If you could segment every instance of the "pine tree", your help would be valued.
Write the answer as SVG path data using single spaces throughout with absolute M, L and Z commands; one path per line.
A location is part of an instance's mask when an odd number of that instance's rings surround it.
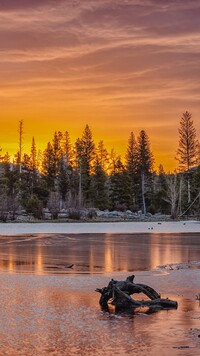
M 115 166 L 113 171 L 110 176 L 110 182 L 109 186 L 110 196 L 111 208 L 114 209 L 121 210 L 125 210 L 130 208 L 132 202 L 131 187 L 131 183 L 130 176 L 125 168 L 122 163 L 120 158 L 115 162 Z
M 119 156 L 113 148 L 112 148 L 110 153 L 109 156 L 109 163 L 108 170 L 109 174 L 114 174 L 115 172 L 118 168 L 119 164 L 118 164 L 121 159 L 120 154 Z
M 55 173 L 55 177 L 57 177 L 59 173 L 59 169 L 60 161 L 62 157 L 63 153 L 61 144 L 62 138 L 62 134 L 59 130 L 58 134 L 56 130 L 54 133 L 53 141 L 52 139 L 52 145 L 53 157 Z
M 92 136 L 92 133 L 88 125 L 86 125 L 85 129 L 82 136 L 81 140 L 83 151 L 82 155 L 85 160 L 85 162 L 87 165 L 88 172 L 90 173 L 90 172 L 92 168 L 92 162 L 94 158 L 95 146 Z
M 125 157 L 126 168 L 131 180 L 132 200 L 132 209 L 136 209 L 136 206 L 138 198 L 138 186 L 139 182 L 138 175 L 138 149 L 136 140 L 133 132 L 131 132 L 128 142 L 128 144 Z
M 4 156 L 1 156 L 1 162 L 8 163 L 10 163 L 10 156 L 8 152 L 6 152 Z
M 91 191 L 92 203 L 93 201 L 95 207 L 100 209 L 103 210 L 108 208 L 109 206 L 108 182 L 108 178 L 105 171 L 107 167 L 108 161 L 108 153 L 106 149 L 104 147 L 103 141 L 100 141 L 97 148 L 96 153 L 96 157 L 94 162 L 93 173 L 91 177 Z
M 133 176 L 137 174 L 138 162 L 138 152 L 137 143 L 133 132 L 131 132 L 128 142 L 128 145 L 125 158 L 126 162 L 126 167 L 131 176 Z
M 19 167 L 11 164 L 8 162 L 3 162 L 1 166 L 0 186 L 0 190 L 3 195 L 0 194 L 1 195 L 1 199 L 4 199 L 6 203 L 4 207 L 9 210 L 8 211 L 11 216 L 12 219 L 15 219 L 16 212 L 20 205 L 20 183 L 21 185 Z
M 152 173 L 154 160 L 153 155 L 150 149 L 150 143 L 149 138 L 147 134 L 144 130 L 142 130 L 139 135 L 138 140 L 138 173 L 140 174 L 141 180 L 141 193 L 142 197 L 143 213 L 146 214 L 146 210 L 145 191 L 145 184 L 146 186 L 148 176 Z
M 198 166 L 198 167 L 194 173 L 192 177 L 192 191 L 194 198 L 193 203 L 194 201 L 194 203 L 192 207 L 193 212 L 200 218 L 200 166 Z
M 97 160 L 94 167 L 94 173 L 91 178 L 91 197 L 95 207 L 100 209 L 103 210 L 108 209 L 109 205 L 108 185 L 107 182 L 107 176 L 101 165 L 100 165 Z
M 31 165 L 31 169 L 32 171 L 36 171 L 37 167 L 37 153 L 35 141 L 35 140 L 34 136 L 32 139 L 31 152 L 30 157 Z
M 101 140 L 100 140 L 97 147 L 96 152 L 96 162 L 98 162 L 98 164 L 103 170 L 106 173 L 108 169 L 109 159 L 108 151 L 107 150 L 104 146 L 104 142 Z
M 44 178 L 47 183 L 47 186 L 50 188 L 48 189 L 53 189 L 55 185 L 56 171 L 54 156 L 54 153 L 52 145 L 49 141 L 47 145 L 47 146 L 43 153 L 42 164 L 42 171 Z
M 21 161 L 23 170 L 24 171 L 26 170 L 27 171 L 31 170 L 31 160 L 30 156 L 26 153 L 25 152 Z
M 192 119 L 192 115 L 187 110 L 182 116 L 180 121 L 179 134 L 179 144 L 177 152 L 177 157 L 176 157 L 179 163 L 179 167 L 181 171 L 186 171 L 187 173 L 187 183 L 188 199 L 188 203 L 192 202 L 191 201 L 191 197 L 190 176 L 190 169 L 196 165 L 197 164 L 198 146 L 198 142 L 196 138 L 196 130 L 193 123 Z
M 57 178 L 58 182 L 58 189 L 60 194 L 62 206 L 62 208 L 64 207 L 64 203 L 66 199 L 67 193 L 69 192 L 70 188 L 70 177 L 72 169 L 71 168 L 68 164 L 64 155 L 63 155 L 61 159 L 60 158 L 59 169 L 59 174 Z
M 64 157 L 66 163 L 70 166 L 72 166 L 73 162 L 73 152 L 71 142 L 70 136 L 68 132 L 69 131 L 65 131 L 64 136 L 63 134 L 62 150 Z
M 87 124 L 80 140 L 78 138 L 75 144 L 77 165 L 79 169 L 79 175 L 80 179 L 79 184 L 79 198 L 81 202 L 81 200 L 82 194 L 86 203 L 90 203 L 90 187 L 91 181 L 92 165 L 95 155 L 95 147 L 94 142 L 92 138 L 92 133 L 88 125 Z

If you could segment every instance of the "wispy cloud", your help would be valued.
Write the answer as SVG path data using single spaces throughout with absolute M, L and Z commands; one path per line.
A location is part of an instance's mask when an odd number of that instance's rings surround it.
M 133 121 L 136 126 L 154 127 L 156 135 L 163 126 L 159 116 L 164 116 L 165 123 L 170 123 L 173 133 L 175 122 L 173 117 L 185 109 L 194 111 L 196 115 L 200 113 L 199 91 L 200 41 L 200 3 L 195 0 L 108 0 L 48 0 L 44 1 L 36 0 L 0 0 L 0 74 L 1 78 L 0 95 L 0 103 L 5 107 L 4 115 L 13 115 L 19 107 L 25 107 L 28 116 L 36 107 L 46 113 L 51 106 L 50 117 L 58 110 L 62 117 L 70 107 L 70 115 L 82 116 L 90 114 L 97 115 L 101 122 L 109 115 L 109 124 L 116 123 L 122 132 L 121 114 L 123 116 L 124 131 L 132 124 L 131 116 L 139 116 L 139 122 Z

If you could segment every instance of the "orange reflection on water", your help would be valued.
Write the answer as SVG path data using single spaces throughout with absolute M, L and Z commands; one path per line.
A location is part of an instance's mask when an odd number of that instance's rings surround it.
M 90 272 L 92 275 L 95 269 L 94 268 L 95 261 L 94 252 L 95 252 L 93 246 L 91 246 L 90 251 L 89 266 Z
M 191 278 L 185 278 L 185 271 L 181 270 L 165 275 L 157 272 L 145 273 L 136 273 L 136 283 L 146 283 L 171 299 L 178 300 L 179 305 L 178 310 L 163 311 L 150 315 L 139 315 L 132 317 L 105 314 L 100 311 L 99 300 L 100 294 L 95 292 L 95 288 L 101 288 L 107 285 L 109 277 L 105 273 L 110 273 L 114 279 L 125 279 L 129 272 L 120 277 L 118 272 L 154 268 L 156 264 L 162 264 L 182 261 L 186 258 L 198 259 L 200 255 L 199 240 L 196 236 L 162 235 L 126 235 L 98 234 L 100 235 L 69 236 L 63 235 L 33 236 L 31 240 L 22 237 L 12 243 L 5 238 L 1 241 L 0 262 L 1 275 L 0 312 L 0 334 L 1 354 L 10 356 L 37 355 L 52 356 L 56 355 L 109 356 L 116 353 L 116 348 L 119 356 L 132 355 L 147 355 L 178 356 L 176 347 L 183 345 L 189 345 L 193 347 L 187 351 L 187 356 L 197 355 L 199 350 L 196 346 L 196 340 L 190 339 L 189 334 L 190 330 L 197 330 L 199 323 L 199 302 L 194 299 L 199 287 L 198 278 L 198 270 L 188 271 Z M 65 269 L 64 264 L 74 262 L 74 269 Z M 100 277 L 94 274 L 101 271 Z M 178 276 L 178 280 L 173 277 Z
M 156 265 L 157 266 L 165 265 L 170 263 L 189 262 L 193 260 L 198 259 L 198 251 L 197 253 L 197 257 L 191 257 L 195 255 L 195 251 L 192 251 L 192 244 L 190 247 L 190 242 L 188 241 L 189 246 L 183 246 L 183 235 L 180 234 L 174 237 L 174 242 L 173 239 L 173 234 L 171 238 L 170 234 L 166 234 L 167 238 L 166 238 L 161 234 L 150 234 L 149 237 L 150 242 L 149 246 L 150 250 L 150 269 L 154 269 Z M 196 241 L 196 242 L 198 246 L 198 241 Z
M 110 243 L 109 239 L 105 238 L 105 272 L 109 273 L 113 271 L 113 263 L 114 255 L 111 243 Z M 109 238 L 110 234 L 106 234 L 106 238 L 108 236 Z
M 13 253 L 13 248 L 12 244 L 10 244 L 9 249 L 9 261 L 8 265 L 9 273 L 14 273 L 14 268 Z
M 168 264 L 192 261 L 200 259 L 200 241 L 199 236 L 195 235 L 167 234 L 120 234 L 116 235 L 110 234 L 89 234 L 68 236 L 64 234 L 60 235 L 34 235 L 30 237 L 24 236 L 20 237 L 10 238 L 6 237 L 0 238 L 1 243 L 0 258 L 0 271 L 27 273 L 43 274 L 48 273 L 88 273 L 92 274 L 97 273 L 130 272 L 153 269 L 157 266 Z M 66 268 L 69 264 L 73 264 L 73 268 Z
M 41 247 L 38 243 L 37 246 L 37 262 L 35 266 L 35 270 L 37 274 L 42 274 L 43 272 L 43 259 L 41 251 Z

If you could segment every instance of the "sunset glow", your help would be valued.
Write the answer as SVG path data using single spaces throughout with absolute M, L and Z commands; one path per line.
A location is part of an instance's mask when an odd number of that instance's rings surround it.
M 95 143 L 102 139 L 108 151 L 113 147 L 123 157 L 125 153 L 130 132 L 134 131 L 136 138 L 142 128 L 148 133 L 155 158 L 156 168 L 162 163 L 165 170 L 173 170 L 177 165 L 175 158 L 178 141 L 178 128 L 181 115 L 186 110 L 191 111 L 198 138 L 200 133 L 200 102 L 199 98 L 200 80 L 199 70 L 200 66 L 200 2 L 193 0 L 123 0 L 45 0 L 0 1 L 0 74 L 1 78 L 0 97 L 1 116 L 0 145 L 4 154 L 7 150 L 12 156 L 18 149 L 18 120 L 24 120 L 24 151 L 30 152 L 32 135 L 35 137 L 37 148 L 43 150 L 55 131 L 69 131 L 72 143 L 81 135 L 86 124 L 90 125 Z

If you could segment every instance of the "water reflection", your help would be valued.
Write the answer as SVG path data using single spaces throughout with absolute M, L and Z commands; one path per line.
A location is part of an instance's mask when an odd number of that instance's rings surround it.
M 51 274 L 53 273 L 60 274 L 89 273 L 89 274 L 151 270 L 157 266 L 172 263 L 193 261 L 200 259 L 200 234 L 114 234 L 89 234 L 69 235 L 40 234 L 36 235 L 12 236 L 13 237 L 0 236 L 0 272 L 19 273 Z M 67 267 L 73 263 L 73 270 Z
M 138 272 L 152 269 L 158 265 L 200 259 L 200 234 L 175 234 L 128 235 L 124 234 L 64 235 L 30 235 L 24 236 L 0 237 L 0 283 L 1 287 L 0 300 L 0 335 L 1 355 L 17 356 L 54 355 L 110 356 L 116 354 L 122 356 L 135 354 L 141 356 L 148 355 L 177 356 L 180 352 L 188 356 L 198 354 L 199 348 L 199 329 L 200 312 L 199 301 L 194 299 L 199 290 L 199 270 L 187 270 L 187 276 L 184 270 L 173 271 L 168 275 L 164 276 L 155 272 Z M 94 292 L 95 288 L 106 286 L 110 278 L 109 273 L 115 278 L 127 276 L 129 271 L 136 271 L 136 281 L 151 285 L 163 295 L 178 301 L 178 310 L 163 311 L 150 315 L 138 315 L 130 317 L 124 317 L 101 312 L 98 302 L 100 295 Z M 187 345 L 189 349 L 179 351 L 177 347 Z M 67 264 L 75 264 L 73 269 L 66 268 Z
M 94 292 L 97 282 L 95 276 L 61 276 L 11 275 L 7 276 L 2 274 L 0 278 L 1 283 L 0 306 L 0 333 L 1 355 L 75 355 L 90 356 L 99 355 L 110 356 L 115 354 L 120 356 L 129 355 L 160 355 L 164 356 L 177 355 L 177 346 L 186 345 L 192 346 L 187 351 L 187 356 L 198 354 L 197 336 L 194 340 L 189 335 L 190 330 L 196 330 L 199 326 L 198 303 L 178 297 L 180 307 L 176 310 L 164 311 L 149 315 L 138 315 L 131 317 L 124 317 L 101 312 L 98 303 L 98 294 Z M 101 276 L 102 285 L 106 285 L 106 277 Z

